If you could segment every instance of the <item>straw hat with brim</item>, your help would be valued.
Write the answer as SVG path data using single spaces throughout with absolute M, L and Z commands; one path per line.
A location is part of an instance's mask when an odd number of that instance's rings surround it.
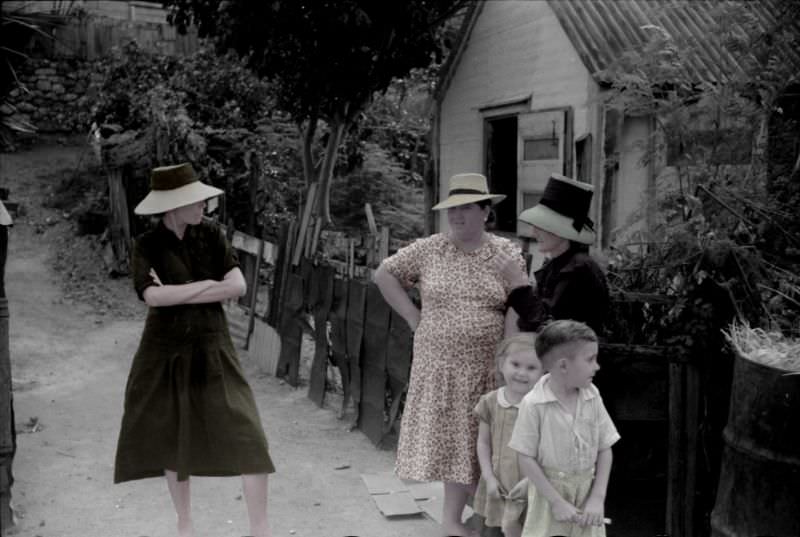
M 529 224 L 565 239 L 585 244 L 591 244 L 595 242 L 595 234 L 592 221 L 588 216 L 591 204 L 593 189 L 592 185 L 574 180 L 563 175 L 553 174 L 549 179 L 541 199 L 537 205 L 523 211 L 518 218 L 522 222 Z
M 182 164 L 153 168 L 150 178 L 150 186 L 151 190 L 143 200 L 133 209 L 136 214 L 143 215 L 160 214 L 179 207 L 191 204 L 221 195 L 223 191 L 215 187 L 202 183 L 198 178 L 192 166 L 186 162 Z
M 493 194 L 489 193 L 486 177 L 480 174 L 474 173 L 454 174 L 450 179 L 450 184 L 447 198 L 431 208 L 434 210 L 440 210 L 490 199 L 493 205 L 505 199 L 505 195 Z

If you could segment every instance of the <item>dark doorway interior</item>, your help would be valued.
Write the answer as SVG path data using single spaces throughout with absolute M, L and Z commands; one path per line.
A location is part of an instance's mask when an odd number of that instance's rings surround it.
M 495 230 L 500 231 L 515 233 L 517 217 L 517 132 L 518 128 L 516 116 L 508 116 L 486 121 L 487 143 L 487 175 L 491 191 L 495 193 L 507 195 L 505 199 L 495 207 Z

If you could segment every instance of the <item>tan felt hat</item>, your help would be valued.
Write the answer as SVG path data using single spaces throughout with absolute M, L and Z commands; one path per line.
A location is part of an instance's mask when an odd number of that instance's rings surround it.
M 448 197 L 436 205 L 432 207 L 432 210 L 440 210 L 490 199 L 493 205 L 505 199 L 506 195 L 491 194 L 488 190 L 487 180 L 485 176 L 477 173 L 464 173 L 453 175 L 449 181 L 449 186 Z
M 181 164 L 154 168 L 151 173 L 150 180 L 150 186 L 151 190 L 143 200 L 135 207 L 134 212 L 140 215 L 160 214 L 179 207 L 191 204 L 221 195 L 224 192 L 220 189 L 201 182 L 190 163 Z

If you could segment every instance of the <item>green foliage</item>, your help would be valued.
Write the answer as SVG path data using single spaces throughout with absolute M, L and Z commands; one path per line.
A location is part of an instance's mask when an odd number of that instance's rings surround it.
M 394 0 L 379 2 L 368 0 L 323 0 L 312 2 L 281 0 L 266 2 L 232 2 L 201 0 L 168 0 L 163 3 L 169 10 L 168 21 L 182 31 L 194 23 L 201 37 L 213 36 L 221 50 L 234 49 L 261 76 L 276 83 L 279 106 L 299 120 L 319 117 L 331 119 L 339 113 L 351 118 L 369 102 L 374 92 L 388 87 L 394 77 L 404 75 L 414 68 L 428 66 L 438 48 L 436 30 L 453 12 L 464 4 L 464 0 Z
M 403 167 L 385 150 L 373 143 L 367 142 L 363 148 L 363 163 L 359 168 L 344 176 L 334 179 L 334 187 L 331 201 L 333 210 L 341 227 L 362 232 L 369 230 L 364 205 L 369 201 L 378 226 L 389 226 L 393 237 L 403 239 L 410 239 L 421 236 L 424 230 L 424 206 L 421 189 L 415 188 L 410 184 L 413 180 L 408 170 Z
M 466 4 L 466 0 L 390 0 L 382 2 L 367 0 L 323 0 L 312 2 L 281 0 L 266 2 L 232 2 L 217 0 L 164 0 L 164 5 L 169 9 L 168 21 L 183 32 L 191 24 L 197 26 L 200 37 L 213 36 L 219 50 L 235 50 L 257 74 L 271 82 L 278 107 L 287 112 L 304 129 L 302 155 L 304 177 L 308 183 L 319 182 L 320 199 L 315 205 L 316 211 L 328 224 L 332 223 L 329 206 L 331 179 L 344 132 L 372 100 L 376 92 L 385 91 L 396 77 L 403 77 L 416 68 L 428 67 L 441 49 L 440 29 L 449 17 Z M 327 139 L 321 157 L 316 152 L 318 120 L 324 120 Z
M 696 44 L 675 42 L 669 34 L 658 27 L 649 27 L 650 39 L 641 51 L 628 51 L 603 75 L 612 87 L 608 105 L 630 115 L 652 116 L 657 125 L 644 160 L 662 170 L 654 197 L 654 216 L 648 230 L 615 245 L 610 256 L 610 281 L 620 292 L 653 293 L 669 299 L 649 301 L 636 333 L 647 343 L 674 344 L 696 351 L 722 344 L 716 334 L 734 318 L 771 329 L 796 330 L 800 319 L 800 279 L 796 276 L 800 258 L 789 248 L 775 248 L 775 237 L 796 249 L 800 242 L 795 213 L 785 202 L 800 199 L 800 181 L 775 180 L 766 134 L 768 119 L 780 110 L 775 106 L 796 76 L 789 62 L 775 60 L 786 53 L 788 41 L 775 42 L 782 37 L 797 42 L 797 32 L 781 31 L 786 19 L 778 19 L 778 29 L 765 29 L 753 23 L 753 14 L 741 4 L 737 10 L 720 3 L 716 19 L 721 23 L 707 38 L 719 41 L 740 60 L 741 69 L 719 83 L 696 80 L 688 69 Z M 612 330 L 619 337 L 630 337 L 632 331 L 622 318 Z M 800 140 L 795 122 L 791 140 Z M 797 11 L 797 4 L 785 3 L 784 8 Z M 790 160 L 797 159 L 797 144 Z

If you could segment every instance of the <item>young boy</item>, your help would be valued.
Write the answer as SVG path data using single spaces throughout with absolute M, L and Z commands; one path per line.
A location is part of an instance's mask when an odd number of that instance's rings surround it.
M 509 446 L 517 452 L 521 471 L 530 481 L 528 510 L 522 537 L 546 537 L 557 535 L 605 537 L 604 502 L 612 460 L 611 447 L 620 437 L 603 404 L 598 390 L 591 382 L 599 367 L 597 362 L 598 342 L 596 334 L 586 324 L 570 320 L 557 320 L 545 326 L 536 338 L 536 351 L 547 373 L 523 399 Z

